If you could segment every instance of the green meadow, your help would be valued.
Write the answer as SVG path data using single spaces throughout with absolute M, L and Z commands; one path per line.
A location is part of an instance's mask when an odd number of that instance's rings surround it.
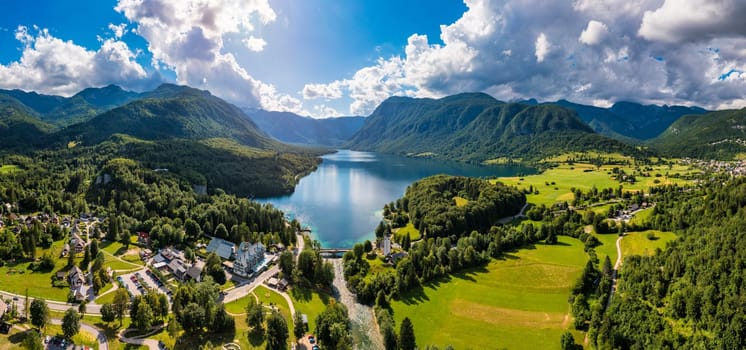
M 571 286 L 578 278 L 587 259 L 581 243 L 576 239 L 560 236 L 558 245 L 537 244 L 529 248 L 506 254 L 502 259 L 494 260 L 485 266 L 467 270 L 427 285 L 391 302 L 397 326 L 405 316 L 413 321 L 417 343 L 422 347 L 429 344 L 436 344 L 442 347 L 449 344 L 458 349 L 490 349 L 507 347 L 511 349 L 547 349 L 558 348 L 561 334 L 572 326 L 567 299 Z
M 653 170 L 648 172 L 652 176 L 648 177 L 636 176 L 637 182 L 633 183 L 620 183 L 612 177 L 612 168 L 617 167 L 623 170 L 628 174 L 634 173 L 634 167 L 628 166 L 605 165 L 600 167 L 591 164 L 581 163 L 568 164 L 564 163 L 546 170 L 540 174 L 518 177 L 505 177 L 495 180 L 524 189 L 533 188 L 534 193 L 527 195 L 528 202 L 539 205 L 544 204 L 549 206 L 555 203 L 564 201 L 571 202 L 574 198 L 571 188 L 587 191 L 595 187 L 600 190 L 606 188 L 617 188 L 621 185 L 625 191 L 636 191 L 645 190 L 654 186 L 677 183 L 678 184 L 688 183 L 688 181 L 677 177 L 673 177 L 673 173 L 682 175 L 697 171 L 681 165 L 667 166 L 652 166 Z M 657 178 L 656 174 L 661 174 Z
M 665 249 L 667 243 L 673 240 L 677 237 L 674 233 L 654 230 L 647 230 L 649 231 L 633 232 L 626 234 L 621 243 L 621 245 L 623 256 L 637 255 L 646 256 L 654 255 L 656 248 Z M 653 235 L 649 238 L 647 235 Z

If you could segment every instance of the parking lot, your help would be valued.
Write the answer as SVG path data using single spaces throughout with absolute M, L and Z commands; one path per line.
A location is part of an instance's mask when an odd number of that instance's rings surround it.
M 132 297 L 139 295 L 145 294 L 148 289 L 155 289 L 164 294 L 171 295 L 171 293 L 155 275 L 146 268 L 135 272 L 121 275 L 116 278 L 123 284 Z
M 87 350 L 92 349 L 86 346 L 72 344 L 72 343 L 61 338 L 57 337 L 52 337 L 48 336 L 44 339 L 45 349 L 50 350 Z

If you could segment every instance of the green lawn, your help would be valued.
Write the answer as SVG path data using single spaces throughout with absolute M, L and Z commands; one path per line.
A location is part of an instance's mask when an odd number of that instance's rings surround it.
M 225 304 L 226 311 L 227 311 L 233 314 L 243 314 L 247 311 L 245 310 L 250 298 L 254 299 L 257 297 L 252 293 L 250 293 L 240 298 Z
M 665 232 L 653 230 L 649 230 L 649 231 L 635 232 L 628 233 L 621 242 L 623 256 L 636 255 L 648 256 L 655 253 L 656 248 L 664 249 L 667 242 L 676 239 L 676 235 L 671 232 Z M 652 240 L 648 239 L 648 233 L 652 233 L 656 238 Z
M 109 267 L 113 270 L 117 271 L 122 270 L 128 270 L 141 269 L 143 266 L 139 264 L 131 263 L 132 262 L 123 261 L 112 255 L 109 252 L 105 251 L 104 256 L 104 262 L 105 260 L 104 266 Z
M 630 220 L 630 224 L 634 224 L 641 225 L 645 223 L 649 219 L 653 212 L 653 208 L 649 208 L 637 212 Z
M 602 244 L 599 246 L 595 247 L 595 250 L 600 262 L 602 263 L 605 256 L 609 256 L 612 266 L 615 264 L 617 257 L 616 241 L 619 236 L 615 233 L 610 234 L 593 234 Z
M 548 206 L 557 202 L 572 201 L 574 197 L 570 189 L 575 188 L 587 191 L 594 186 L 600 190 L 606 188 L 618 188 L 620 183 L 612 178 L 610 173 L 612 168 L 619 167 L 629 174 L 634 172 L 634 167 L 610 166 L 603 166 L 599 168 L 590 164 L 576 163 L 572 165 L 562 164 L 555 168 L 549 169 L 540 174 L 521 177 L 506 177 L 495 180 L 510 185 L 515 185 L 522 189 L 526 189 L 532 186 L 534 190 L 540 193 L 527 195 L 528 202 L 539 205 L 544 204 Z M 633 184 L 623 183 L 623 189 L 630 191 L 646 190 L 652 186 L 688 182 L 685 180 L 669 177 L 663 174 L 673 174 L 678 173 L 683 174 L 693 171 L 683 166 L 674 166 L 670 168 L 666 166 L 654 166 L 650 177 L 637 176 L 637 182 Z M 655 173 L 660 173 L 662 177 L 654 177 Z M 654 182 L 658 180 L 658 185 Z
M 113 255 L 123 255 L 126 250 L 123 245 L 119 242 L 102 242 L 104 243 L 100 243 L 100 249 Z
M 23 340 L 25 336 L 24 332 L 14 328 L 12 328 L 8 335 L 0 333 L 0 350 L 20 350 L 25 349 L 22 345 Z
M 490 349 L 506 347 L 513 349 L 558 349 L 560 336 L 571 324 L 567 299 L 572 285 L 580 275 L 587 258 L 581 243 L 575 239 L 559 236 L 559 244 L 552 246 L 542 244 L 508 254 L 501 260 L 494 260 L 485 267 L 468 270 L 441 281 L 430 284 L 392 303 L 395 318 L 398 326 L 404 317 L 412 318 L 418 345 L 436 344 L 442 347 L 450 343 L 457 349 Z
M 420 240 L 421 236 L 420 231 L 416 229 L 411 222 L 408 222 L 405 226 L 394 230 L 396 237 L 402 237 L 406 236 L 407 233 L 409 233 L 411 242 L 412 241 Z
M 0 167 L 0 175 L 4 175 L 11 174 L 20 170 L 17 165 L 3 165 L 1 166 Z
M 318 315 L 325 310 L 327 304 L 328 304 L 331 297 L 327 294 L 306 288 L 295 286 L 288 291 L 288 293 L 293 301 L 297 313 L 298 312 L 307 315 L 309 323 L 309 332 L 315 332 L 315 322 Z
M 30 262 L 24 262 L 12 264 L 7 263 L 0 268 L 0 290 L 9 292 L 21 295 L 25 295 L 27 289 L 30 297 L 41 297 L 49 300 L 66 301 L 69 291 L 69 287 L 62 287 L 58 288 L 52 286 L 52 277 L 60 270 L 66 270 L 67 258 L 61 258 L 56 260 L 55 268 L 49 272 L 35 272 L 28 269 Z M 80 259 L 76 259 L 76 264 L 78 263 Z

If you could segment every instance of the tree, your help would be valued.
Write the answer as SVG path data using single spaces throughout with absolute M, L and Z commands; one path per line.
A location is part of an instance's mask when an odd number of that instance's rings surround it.
M 90 251 L 90 255 L 93 257 L 97 257 L 99 252 L 99 248 L 97 239 L 93 238 L 90 242 L 88 246 L 88 247 Z
M 347 309 L 343 304 L 332 302 L 316 317 L 316 334 L 323 347 L 333 347 L 337 344 L 344 341 L 349 335 L 349 318 Z
M 266 333 L 267 349 L 273 350 L 286 349 L 288 336 L 289 333 L 286 321 L 282 315 L 278 311 L 273 311 L 267 319 L 267 328 Z
M 102 321 L 106 322 L 107 324 L 114 321 L 116 319 L 117 315 L 115 310 L 112 304 L 103 304 L 100 309 L 101 317 Z
M 223 223 L 220 223 L 215 229 L 215 236 L 222 239 L 227 239 L 228 237 L 228 231 L 226 227 Z
M 300 341 L 304 336 L 306 332 L 305 326 L 306 326 L 304 322 L 303 321 L 302 314 L 298 312 L 297 311 L 294 315 L 294 337 L 295 335 L 297 341 Z
M 367 253 L 372 251 L 372 244 L 370 240 L 366 240 L 364 243 L 364 251 Z
M 247 313 L 247 318 L 246 320 L 249 327 L 251 327 L 259 333 L 264 331 L 262 327 L 264 320 L 264 313 L 262 304 L 257 302 L 254 298 L 249 298 L 249 302 L 246 309 Z
M 125 314 L 128 309 L 129 301 L 130 303 L 130 298 L 127 292 L 122 288 L 118 288 L 115 292 L 112 305 L 116 316 L 119 321 L 121 326 Z
M 560 342 L 561 348 L 563 350 L 572 350 L 576 348 L 576 345 L 574 339 L 572 335 L 569 331 L 566 331 L 562 334 Z
M 416 343 L 414 331 L 411 321 L 407 316 L 402 321 L 400 326 L 399 339 L 399 348 L 402 350 L 414 350 L 416 347 Z
M 40 333 L 35 330 L 31 329 L 26 331 L 23 339 L 23 345 L 25 349 L 32 350 L 43 350 L 44 348 L 41 337 Z
M 213 252 L 208 255 L 206 260 L 204 269 L 203 274 L 211 276 L 216 283 L 220 285 L 225 284 L 226 280 L 227 280 L 225 272 L 222 267 L 222 260 L 218 255 Z
M 66 339 L 70 339 L 78 333 L 80 329 L 80 316 L 76 310 L 70 307 L 65 313 L 63 317 L 62 324 L 62 328 L 63 334 Z
M 195 333 L 200 332 L 203 328 L 205 324 L 205 310 L 199 305 L 195 303 L 189 303 L 181 312 L 181 318 L 180 323 L 184 330 L 188 333 Z
M 83 316 L 85 315 L 87 307 L 87 300 L 83 300 L 79 305 L 78 310 L 79 313 Z
M 292 272 L 295 267 L 295 263 L 293 254 L 289 251 L 286 250 L 281 253 L 279 257 L 279 266 L 283 274 L 286 278 L 290 278 L 292 276 Z
M 32 301 L 30 307 L 26 309 L 30 314 L 31 324 L 42 330 L 49 321 L 49 309 L 44 299 L 38 298 Z
M 184 257 L 187 262 L 194 263 L 195 261 L 195 256 L 194 252 L 190 247 L 186 247 L 184 250 Z
M 145 299 L 140 299 L 136 310 L 135 315 L 131 315 L 132 321 L 133 326 L 141 330 L 147 329 L 151 327 L 154 317 L 152 309 Z

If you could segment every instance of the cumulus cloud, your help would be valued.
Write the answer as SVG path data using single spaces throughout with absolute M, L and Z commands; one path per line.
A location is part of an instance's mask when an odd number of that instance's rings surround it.
M 157 73 L 149 73 L 135 61 L 136 56 L 124 42 L 114 39 L 101 40 L 101 47 L 96 51 L 89 50 L 70 41 L 64 41 L 51 35 L 47 29 L 20 27 L 16 31 L 15 36 L 23 45 L 21 59 L 6 65 L 0 65 L 0 87 L 7 89 L 16 88 L 50 94 L 69 96 L 87 87 L 117 84 L 126 89 L 141 90 L 153 87 L 162 80 Z
M 170 1 L 166 0 L 120 0 L 115 9 L 131 21 L 137 33 L 148 41 L 148 50 L 153 54 L 153 67 L 167 66 L 176 73 L 177 83 L 208 89 L 214 94 L 240 106 L 257 107 L 276 110 L 298 111 L 301 103 L 297 98 L 279 93 L 274 86 L 255 79 L 246 68 L 238 63 L 233 53 L 226 50 L 224 40 L 227 35 L 248 35 L 248 39 L 243 41 L 244 45 L 252 51 L 261 51 L 267 43 L 263 39 L 252 35 L 256 25 L 264 25 L 276 20 L 276 14 L 266 0 L 219 0 L 215 1 L 199 0 Z
M 735 37 L 746 35 L 746 2 L 739 0 L 666 0 L 661 7 L 654 10 L 645 11 L 639 33 L 643 37 L 649 40 L 673 43 L 703 41 L 725 36 Z
M 623 99 L 645 103 L 694 104 L 710 108 L 733 105 L 746 100 L 746 83 L 741 72 L 746 71 L 746 21 L 746 2 L 734 0 L 577 0 L 573 1 L 511 0 L 505 1 L 465 0 L 468 9 L 456 22 L 440 27 L 440 43 L 432 43 L 427 36 L 414 33 L 408 38 L 403 55 L 379 59 L 372 65 L 361 68 L 349 77 L 325 84 L 308 84 L 304 90 L 304 99 L 349 97 L 351 114 L 369 114 L 380 102 L 393 95 L 436 97 L 467 91 L 485 91 L 499 99 L 508 100 L 534 97 L 543 100 L 569 99 L 577 102 L 606 105 Z
M 121 38 L 126 32 L 127 28 L 127 24 L 123 23 L 118 25 L 116 25 L 109 23 L 108 27 L 112 32 L 117 39 Z
M 545 57 L 549 52 L 551 45 L 546 36 L 542 31 L 537 38 L 535 44 L 535 53 L 536 59 L 539 63 L 543 62 Z
M 255 37 L 253 35 L 248 38 L 247 38 L 242 41 L 244 44 L 250 51 L 259 52 L 263 51 L 267 43 L 264 39 Z
M 608 32 L 608 27 L 604 23 L 595 20 L 591 20 L 581 34 L 579 38 L 579 41 L 585 44 L 590 45 L 596 45 L 602 42 L 604 38 Z

